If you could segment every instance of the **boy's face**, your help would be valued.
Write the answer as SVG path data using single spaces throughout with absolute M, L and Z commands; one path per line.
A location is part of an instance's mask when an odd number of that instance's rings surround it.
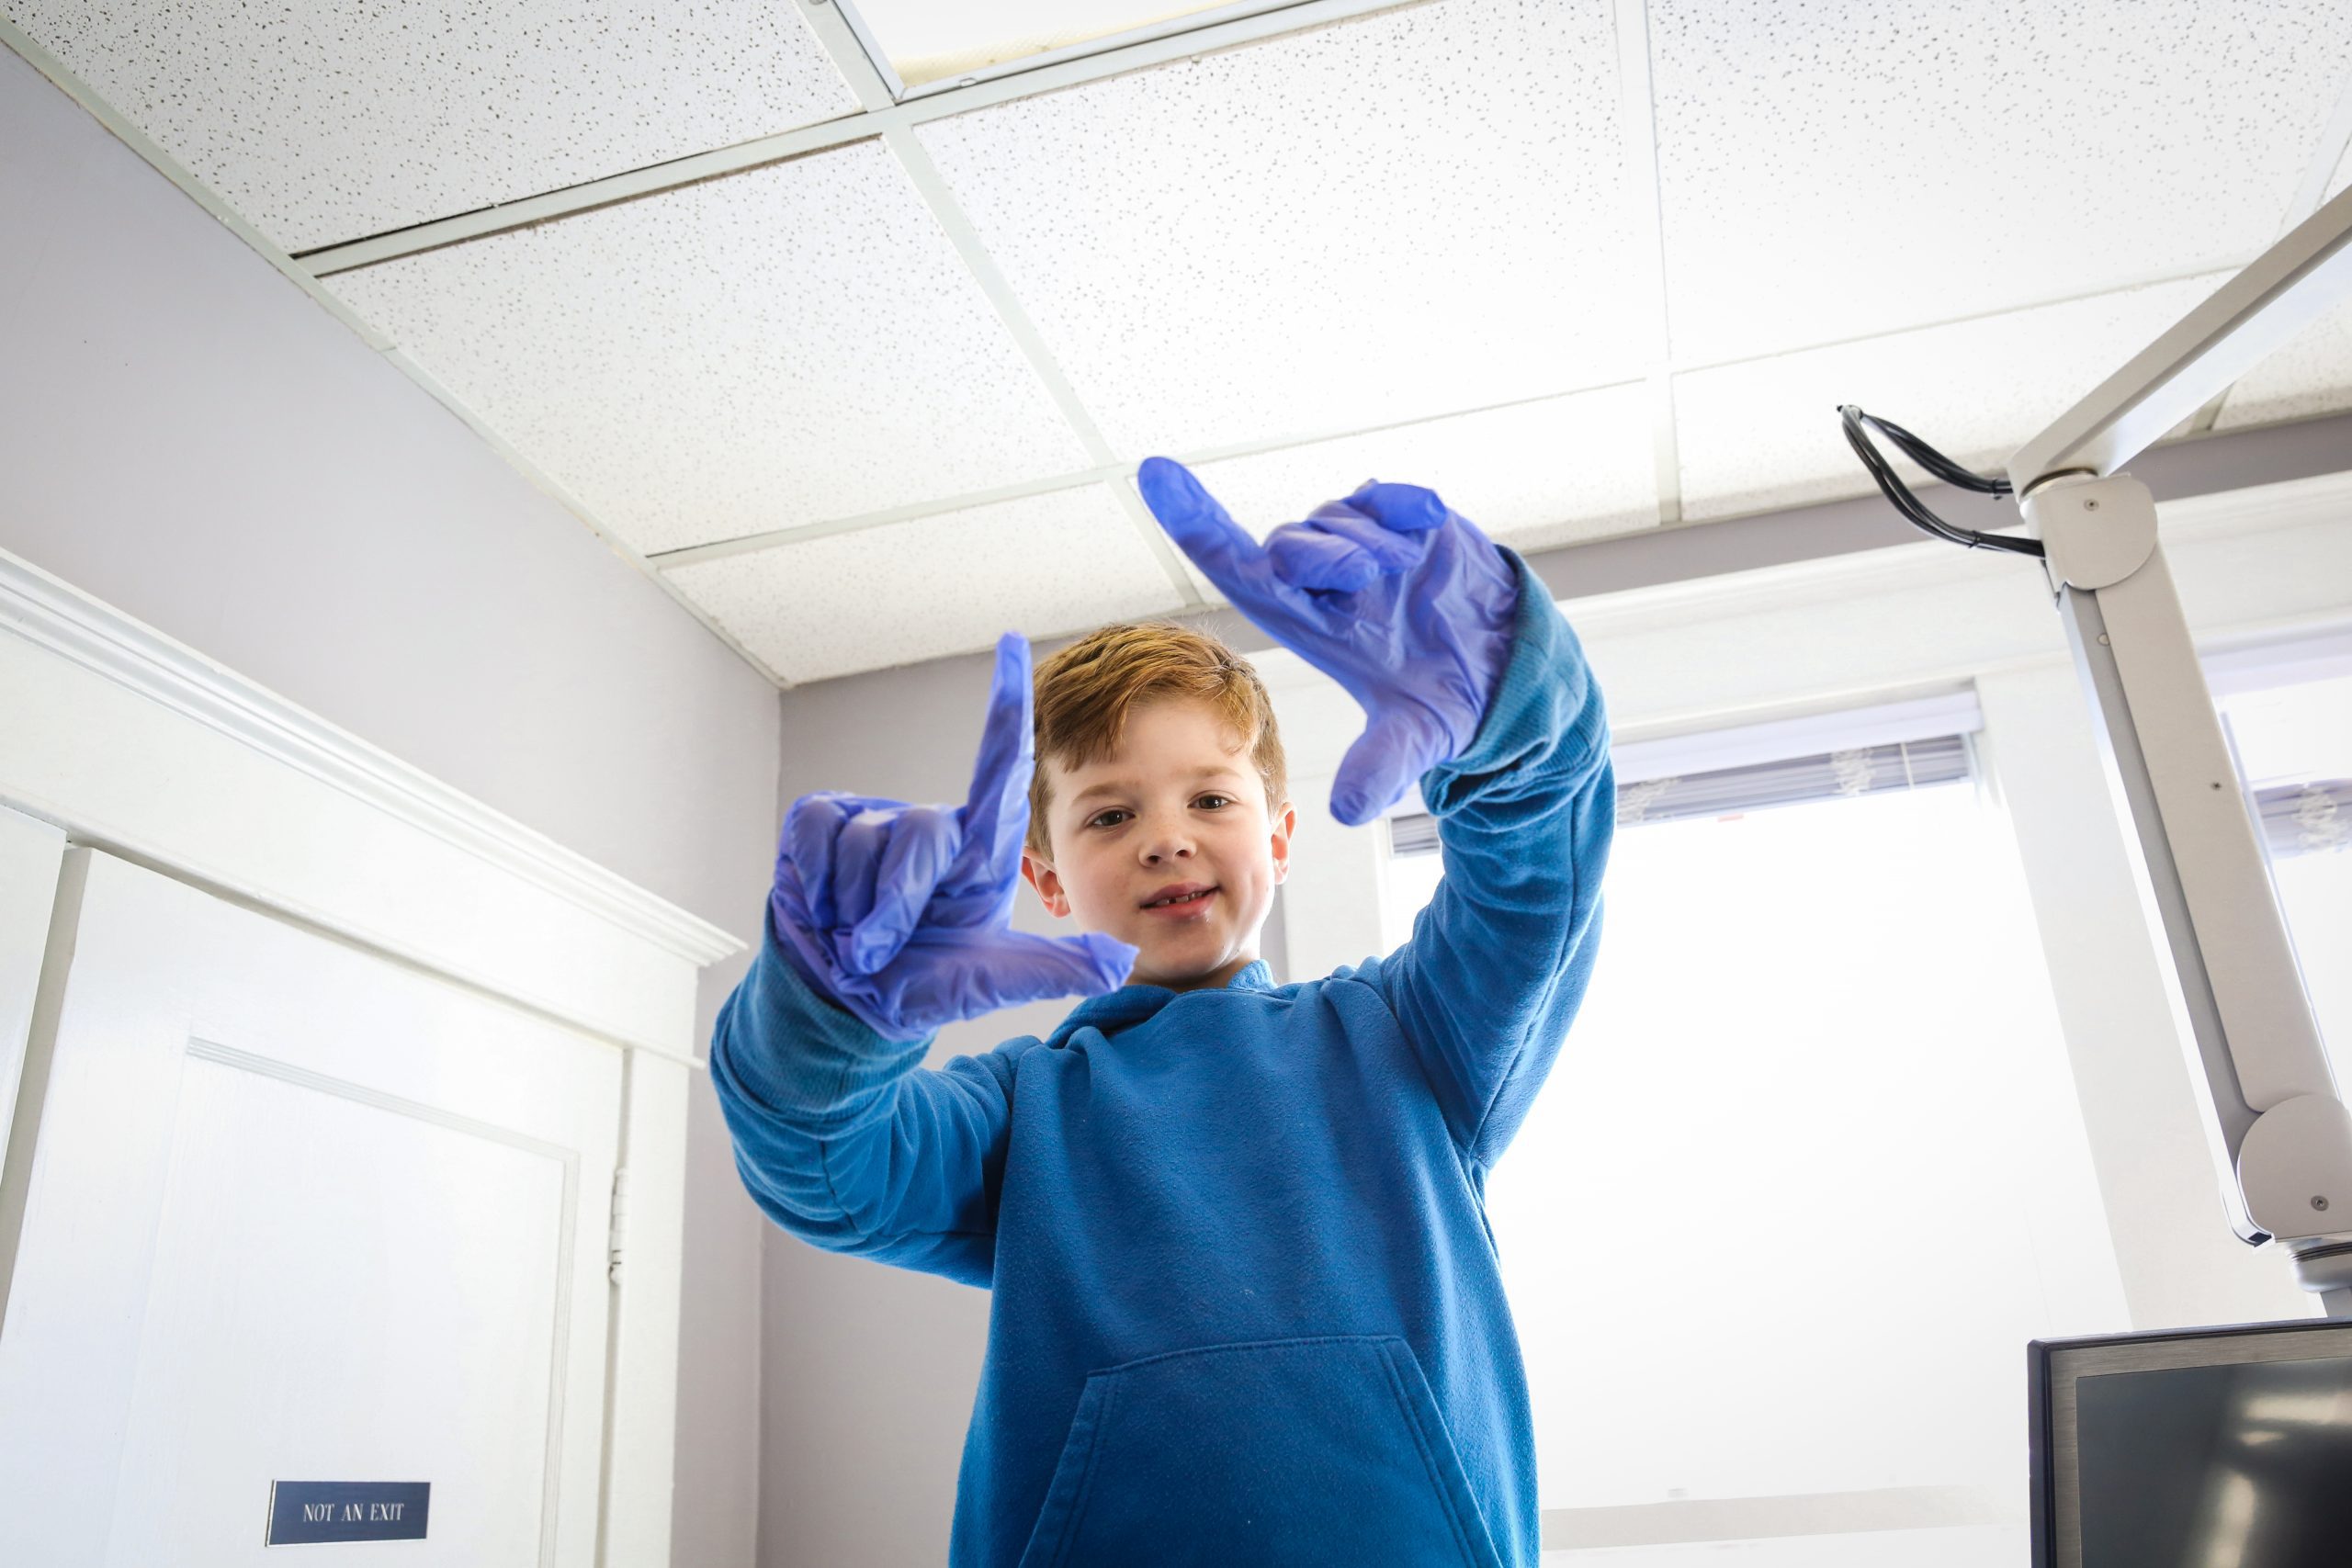
M 1114 935 L 1139 949 L 1130 982 L 1182 989 L 1222 986 L 1257 956 L 1257 942 L 1276 886 L 1286 875 L 1295 814 L 1287 803 L 1270 816 L 1264 784 L 1233 731 L 1206 703 L 1170 698 L 1131 711 L 1123 744 L 1114 754 L 1073 769 L 1046 759 L 1049 784 L 1047 854 L 1023 852 L 1023 874 L 1054 916 L 1075 915 L 1082 931 Z

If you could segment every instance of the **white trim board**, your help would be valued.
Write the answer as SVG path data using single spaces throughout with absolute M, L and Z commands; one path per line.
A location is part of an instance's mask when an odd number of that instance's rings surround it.
M 700 967 L 743 950 L 740 940 L 3 550 L 0 554 L 0 802 L 56 825 L 74 838 L 291 918 L 624 1044 L 694 1062 L 695 979 Z

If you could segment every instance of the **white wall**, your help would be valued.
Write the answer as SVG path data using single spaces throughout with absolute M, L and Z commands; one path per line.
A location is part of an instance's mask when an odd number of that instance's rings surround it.
M 0 546 L 716 924 L 754 942 L 773 850 L 779 711 L 772 689 L 691 617 L 409 380 L 14 55 L 0 48 Z M 761 1218 L 741 1189 L 707 1077 L 694 1083 L 686 1223 L 674 1561 L 700 1568 L 752 1562 L 755 1528 Z M 703 1034 L 741 967 L 732 964 L 702 985 Z

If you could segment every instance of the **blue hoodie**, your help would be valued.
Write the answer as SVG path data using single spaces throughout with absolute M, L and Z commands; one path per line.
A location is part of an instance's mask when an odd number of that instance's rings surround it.
M 1604 709 L 1575 637 L 1539 581 L 1513 557 L 1521 582 L 1510 664 L 1470 750 L 1420 781 L 1439 829 L 1445 877 L 1405 946 L 1321 979 L 1276 987 L 1261 962 L 1214 990 L 1133 985 L 1081 1002 L 1054 1032 L 923 1068 L 928 1042 L 888 1043 L 804 983 L 769 938 L 719 1016 L 709 1063 L 748 1190 L 776 1224 L 810 1243 L 991 1290 L 987 1350 L 960 1470 L 949 1558 L 952 1568 L 1070 1568 L 1163 1563 L 1535 1566 L 1540 1526 L 1529 1393 L 1484 1205 L 1484 1183 L 1544 1082 L 1588 985 L 1615 801 Z

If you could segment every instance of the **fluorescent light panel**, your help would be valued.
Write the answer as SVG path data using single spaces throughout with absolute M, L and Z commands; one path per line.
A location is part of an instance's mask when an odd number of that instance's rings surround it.
M 1174 0 L 1006 0 L 978 6 L 966 0 L 856 0 L 855 12 L 905 87 L 958 79 L 1014 62 L 1144 30 L 1157 24 L 1181 23 L 1186 28 L 1281 7 L 1278 0 L 1250 4 L 1185 5 Z

